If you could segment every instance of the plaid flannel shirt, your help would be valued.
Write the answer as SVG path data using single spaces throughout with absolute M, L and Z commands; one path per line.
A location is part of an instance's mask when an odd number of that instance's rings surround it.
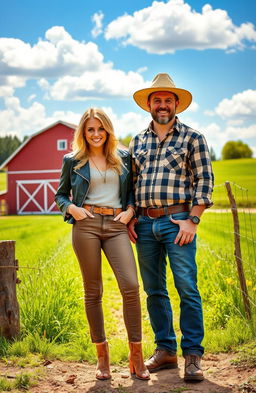
M 153 122 L 151 122 L 148 128 L 137 135 L 132 139 L 129 149 L 132 157 L 133 165 L 134 187 L 136 206 L 143 207 L 147 207 L 151 206 L 158 207 L 167 206 L 179 203 L 192 203 L 192 205 L 204 205 L 209 208 L 212 204 L 211 195 L 213 188 L 213 175 L 210 157 L 206 141 L 203 135 L 197 131 L 181 123 L 176 116 L 176 121 L 173 127 L 168 133 L 161 143 L 153 129 Z

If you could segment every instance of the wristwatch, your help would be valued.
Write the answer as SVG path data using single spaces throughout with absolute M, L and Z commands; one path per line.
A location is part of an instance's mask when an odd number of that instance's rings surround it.
M 194 224 L 199 224 L 200 222 L 200 218 L 197 216 L 188 215 L 190 216 L 186 217 L 191 220 Z

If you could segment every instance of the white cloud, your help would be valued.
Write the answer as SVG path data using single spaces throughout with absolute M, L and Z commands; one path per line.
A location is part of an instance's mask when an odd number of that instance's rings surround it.
M 0 112 L 0 130 L 1 136 L 9 134 L 14 134 L 19 137 L 23 137 L 27 132 L 31 133 L 37 131 L 45 125 L 44 121 L 45 117 L 45 108 L 41 103 L 35 102 L 28 108 L 21 107 L 20 100 L 16 97 L 13 96 L 5 98 L 5 103 L 6 109 L 1 111 Z
M 13 95 L 14 91 L 16 88 L 25 86 L 25 79 L 21 77 L 11 76 L 2 76 L 4 75 L 0 76 L 0 97 L 9 96 Z
M 95 38 L 101 34 L 103 32 L 102 27 L 102 23 L 104 16 L 104 15 L 101 11 L 97 13 L 96 13 L 92 16 L 92 20 L 95 24 L 95 25 L 91 32 L 93 37 Z
M 111 120 L 113 124 L 116 136 L 118 137 L 123 137 L 129 134 L 135 135 L 139 132 L 146 128 L 151 120 L 152 120 L 151 116 L 147 112 L 143 113 L 128 112 L 123 114 L 119 116 L 115 113 L 111 107 L 103 107 L 103 110 L 107 113 Z
M 226 135 L 229 140 L 233 140 L 242 139 L 240 140 L 256 138 L 256 124 L 253 124 L 247 127 L 234 127 L 228 126 L 225 131 Z
M 199 105 L 194 101 L 192 101 L 192 102 L 188 108 L 187 107 L 186 112 L 197 112 L 199 108 Z
M 239 126 L 243 124 L 244 122 L 244 120 L 242 119 L 231 119 L 227 120 L 227 126 Z
M 0 38 L 0 65 L 2 74 L 7 76 L 12 75 L 21 76 L 25 78 L 38 78 L 57 77 L 68 74 L 72 75 L 83 72 L 86 70 L 94 70 L 101 69 L 103 62 L 103 56 L 98 49 L 97 45 L 92 42 L 85 43 L 74 40 L 70 35 L 62 26 L 55 26 L 46 31 L 45 36 L 45 40 L 40 40 L 33 46 L 18 39 L 6 38 Z
M 190 5 L 181 0 L 170 0 L 166 2 L 153 1 L 152 5 L 148 7 L 135 12 L 131 15 L 125 14 L 112 21 L 107 27 L 105 31 L 105 37 L 107 40 L 112 39 L 120 39 L 124 45 L 132 45 L 140 48 L 150 53 L 162 54 L 169 53 L 173 53 L 177 50 L 184 49 L 195 49 L 199 50 L 210 49 L 218 49 L 227 50 L 242 49 L 245 44 L 256 42 L 256 32 L 253 24 L 249 23 L 244 23 L 239 26 L 234 25 L 231 19 L 225 10 L 221 9 L 212 9 L 211 5 L 207 4 L 202 8 L 201 14 L 192 9 Z
M 225 130 L 216 123 L 213 122 L 205 125 L 203 125 L 194 120 L 187 117 L 185 118 L 181 121 L 183 122 L 191 127 L 196 130 L 197 130 L 202 133 L 205 137 L 209 148 L 212 147 L 217 155 L 218 156 L 220 156 L 220 151 L 225 142 L 228 140 L 226 135 Z
M 227 119 L 229 118 L 242 116 L 240 117 L 246 118 L 255 117 L 256 109 L 256 90 L 249 89 L 242 92 L 233 95 L 231 99 L 226 98 L 221 101 L 215 109 L 215 112 L 220 116 Z
M 29 102 L 33 101 L 36 97 L 36 94 L 31 94 L 27 99 L 28 103 Z
M 48 87 L 50 97 L 55 100 L 78 100 L 99 99 L 103 99 L 109 97 L 119 97 L 121 98 L 130 97 L 135 90 L 145 85 L 143 78 L 140 74 L 130 71 L 126 73 L 120 70 L 115 70 L 107 66 L 104 70 L 95 72 L 86 72 L 79 76 L 66 76 L 57 80 L 52 86 Z
M 27 108 L 22 106 L 22 105 L 18 97 L 12 96 L 4 97 L 5 109 L 0 112 L 0 136 L 9 135 L 16 135 L 22 139 L 24 135 L 30 135 L 51 124 L 59 120 L 61 120 L 77 124 L 81 116 L 71 111 L 55 111 L 51 116 L 47 116 L 44 105 L 38 102 L 34 102 Z
M 215 111 L 213 110 L 206 110 L 203 112 L 206 116 L 211 116 L 209 117 L 215 116 Z
M 3 71 L 4 76 L 0 82 L 0 94 L 13 94 L 14 88 L 24 86 L 27 79 L 37 79 L 39 87 L 45 91 L 44 99 L 67 100 L 75 100 L 100 99 L 108 97 L 130 97 L 133 92 L 139 88 L 143 88 L 146 84 L 141 74 L 141 70 L 125 72 L 114 68 L 112 62 L 104 62 L 104 57 L 98 49 L 97 45 L 91 42 L 85 43 L 74 40 L 64 28 L 60 26 L 55 26 L 45 32 L 46 41 L 40 40 L 32 47 L 28 44 L 20 40 L 6 38 L 0 39 L 0 67 Z
M 138 73 L 142 73 L 147 71 L 148 69 L 148 67 L 144 66 L 146 67 L 140 67 L 139 70 L 138 68 L 136 72 Z

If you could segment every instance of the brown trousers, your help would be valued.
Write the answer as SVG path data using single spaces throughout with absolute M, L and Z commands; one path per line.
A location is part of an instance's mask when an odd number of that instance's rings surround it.
M 123 314 L 128 336 L 129 342 L 137 342 L 141 341 L 141 313 L 137 272 L 134 257 L 127 231 L 127 227 L 119 221 L 113 221 L 114 216 L 105 216 L 94 213 L 95 218 L 87 218 L 75 222 L 72 233 L 73 247 L 79 262 L 84 284 L 85 296 L 85 306 L 92 342 L 99 343 L 106 340 L 102 307 L 102 301 L 103 287 L 101 267 L 101 250 L 103 250 L 114 273 L 123 299 Z

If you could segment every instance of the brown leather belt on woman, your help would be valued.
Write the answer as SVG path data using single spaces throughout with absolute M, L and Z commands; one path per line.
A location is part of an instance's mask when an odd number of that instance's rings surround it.
M 157 218 L 161 216 L 168 215 L 176 213 L 185 212 L 189 212 L 190 210 L 190 204 L 184 203 L 185 204 L 180 204 L 163 207 L 159 208 L 151 207 L 143 208 L 145 207 L 138 207 L 137 210 L 137 214 L 140 215 L 147 216 L 151 218 Z
M 100 206 L 88 205 L 81 206 L 92 213 L 94 213 L 104 215 L 111 215 L 115 216 L 122 212 L 122 209 L 120 208 L 104 207 Z

